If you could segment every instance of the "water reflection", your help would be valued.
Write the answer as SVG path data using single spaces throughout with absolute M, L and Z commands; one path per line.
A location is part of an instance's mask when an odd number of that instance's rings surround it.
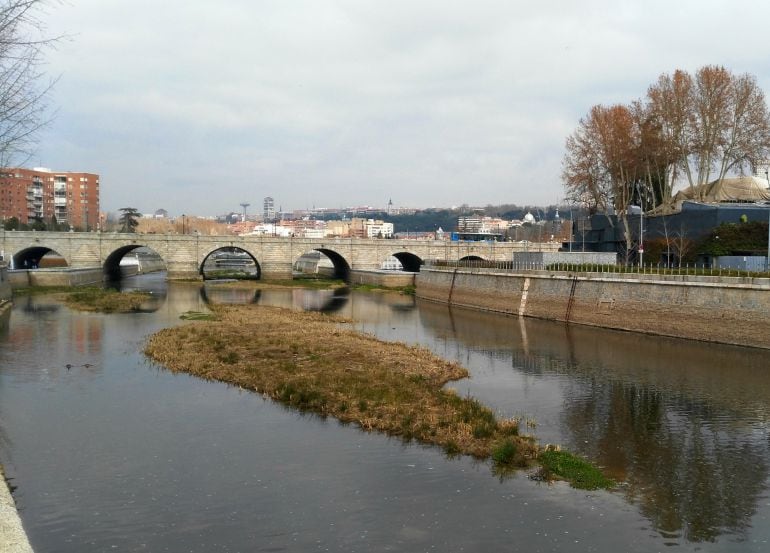
M 28 524 L 45 550 L 77 551 L 87 535 L 99 546 L 117 541 L 131 550 L 131 531 L 144 536 L 159 550 L 213 550 L 225 541 L 246 551 L 257 534 L 262 544 L 291 549 L 290 535 L 303 531 L 305 550 L 315 547 L 308 535 L 327 535 L 326 545 L 350 544 L 347 536 L 398 522 L 399 538 L 423 551 L 435 545 L 430 536 L 445 535 L 444 548 L 506 549 L 514 523 L 524 548 L 550 550 L 659 550 L 665 542 L 702 550 L 760 550 L 767 539 L 770 389 L 767 352 L 498 316 L 423 302 L 403 294 L 289 289 L 260 290 L 182 283 L 166 286 L 161 277 L 148 275 L 123 286 L 157 291 L 157 312 L 122 315 L 78 314 L 43 296 L 19 299 L 12 313 L 0 314 L 0 450 L 20 484 L 19 498 L 38 518 Z M 519 478 L 499 484 L 485 470 L 463 460 L 446 462 L 439 451 L 390 443 L 384 438 L 337 427 L 332 421 L 302 418 L 248 394 L 147 366 L 139 353 L 147 334 L 176 322 L 181 312 L 204 309 L 209 301 L 270 304 L 294 309 L 331 310 L 356 321 L 358 328 L 386 339 L 419 343 L 470 368 L 472 378 L 452 385 L 462 394 L 470 393 L 506 416 L 530 416 L 538 422 L 533 431 L 541 442 L 556 442 L 601 464 L 625 485 L 614 495 L 565 492 L 565 487 L 545 488 Z M 583 533 L 580 544 L 537 541 L 566 532 Z M 432 527 L 418 525 L 425 505 L 437 505 Z M 382 531 L 373 549 L 389 549 L 391 536 Z M 656 531 L 652 536 L 636 508 Z M 317 503 L 339 511 L 311 509 Z M 608 516 L 603 521 L 594 517 L 597 509 Z M 78 535 L 69 548 L 61 541 Z M 564 511 L 573 515 L 571 521 L 559 518 Z M 348 516 L 352 505 L 359 519 Z M 179 520 L 179 513 L 198 513 Z M 280 504 L 286 516 L 274 514 Z M 256 525 L 258 533 L 241 530 Z
M 444 344 L 455 344 L 454 355 L 470 363 L 474 375 L 467 390 L 510 413 L 519 399 L 527 403 L 527 386 L 533 389 L 532 395 L 545 404 L 545 419 L 553 411 L 562 431 L 548 437 L 594 460 L 625 484 L 622 492 L 639 507 L 663 536 L 696 542 L 711 541 L 726 533 L 744 537 L 759 502 L 766 492 L 770 456 L 767 426 L 770 403 L 770 382 L 765 351 L 555 324 L 544 321 L 493 317 L 476 312 L 420 303 L 420 318 Z M 479 369 L 478 353 L 490 361 L 509 362 L 510 370 L 522 376 L 509 382 L 523 385 L 506 386 L 506 376 Z M 546 381 L 548 392 L 536 391 Z
M 261 290 L 253 288 L 244 288 L 230 287 L 219 285 L 204 284 L 200 286 L 199 290 L 202 301 L 207 304 L 211 303 L 220 304 L 249 304 L 258 303 L 261 295 Z
M 8 307 L 4 309 L 0 309 L 0 338 L 7 336 L 8 333 L 10 317 L 11 313 L 11 309 Z

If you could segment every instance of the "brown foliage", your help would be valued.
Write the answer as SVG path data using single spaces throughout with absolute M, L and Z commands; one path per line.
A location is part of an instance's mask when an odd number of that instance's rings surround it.
M 613 205 L 618 212 L 635 199 L 643 199 L 646 206 L 658 205 L 670 198 L 673 185 L 681 175 L 693 186 L 724 178 L 727 173 L 750 170 L 770 156 L 770 117 L 763 93 L 752 74 L 735 75 L 722 66 L 704 66 L 693 75 L 681 70 L 662 75 L 647 89 L 646 99 L 634 101 L 630 106 L 594 106 L 567 139 L 563 170 L 563 180 L 569 197 L 595 211 Z

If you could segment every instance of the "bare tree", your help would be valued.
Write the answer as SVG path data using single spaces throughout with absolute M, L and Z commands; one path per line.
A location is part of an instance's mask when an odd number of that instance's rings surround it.
M 627 208 L 639 184 L 642 166 L 640 156 L 641 133 L 638 121 L 631 109 L 623 105 L 605 106 L 597 105 L 592 108 L 587 117 L 581 120 L 577 131 L 567 139 L 567 150 L 563 164 L 563 178 L 570 198 L 590 201 L 589 207 L 595 210 L 612 207 L 624 228 L 626 240 L 626 262 L 632 247 L 632 238 L 628 223 Z
M 752 168 L 770 154 L 770 118 L 764 96 L 754 77 L 747 74 L 736 76 L 722 66 L 704 66 L 697 71 L 694 77 L 678 69 L 673 75 L 661 75 L 656 83 L 647 90 L 647 103 L 651 121 L 660 132 L 661 142 L 657 153 L 672 162 L 669 183 L 673 183 L 681 173 L 692 187 L 723 179 L 728 173 Z
M 45 123 L 46 98 L 53 84 L 53 80 L 47 80 L 41 68 L 44 50 L 54 44 L 58 38 L 46 36 L 42 21 L 36 16 L 47 0 L 0 0 L 0 166 L 6 166 L 18 156 L 30 156 L 37 133 Z

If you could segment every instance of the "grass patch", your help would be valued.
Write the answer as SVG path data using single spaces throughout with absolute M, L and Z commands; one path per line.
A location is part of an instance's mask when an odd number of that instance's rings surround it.
M 398 343 L 388 343 L 343 327 L 340 319 L 318 313 L 300 312 L 258 305 L 240 306 L 213 306 L 215 319 L 163 330 L 150 337 L 145 352 L 150 358 L 174 371 L 188 372 L 203 378 L 228 382 L 270 397 L 293 408 L 336 418 L 345 423 L 356 424 L 363 429 L 379 431 L 408 440 L 437 445 L 450 455 L 465 454 L 488 459 L 498 443 L 507 440 L 515 445 L 519 466 L 535 459 L 538 452 L 531 440 L 518 436 L 518 423 L 514 420 L 498 420 L 491 410 L 472 398 L 464 398 L 443 387 L 448 381 L 466 377 L 468 372 L 457 364 L 441 359 L 425 349 Z
M 70 286 L 34 286 L 32 287 L 22 287 L 13 289 L 13 296 L 31 296 L 52 294 L 70 293 L 74 288 Z
M 68 291 L 64 298 L 65 303 L 72 308 L 82 311 L 113 313 L 135 312 L 140 311 L 143 304 L 153 297 L 150 293 L 136 291 L 128 292 L 118 292 L 114 290 L 92 287 L 83 287 Z
M 346 287 L 345 281 L 339 279 L 317 278 L 306 278 L 302 277 L 294 279 L 273 279 L 245 280 L 234 282 L 207 282 L 207 286 L 258 289 L 293 288 L 298 287 L 312 289 L 332 289 Z
M 582 489 L 612 488 L 613 482 L 586 461 L 563 451 L 540 451 L 531 437 L 519 435 L 519 420 L 497 418 L 490 409 L 471 397 L 461 397 L 443 386 L 448 382 L 468 376 L 467 371 L 457 364 L 441 359 L 425 349 L 398 343 L 389 343 L 343 327 L 344 319 L 318 313 L 300 312 L 259 305 L 219 305 L 212 307 L 212 313 L 189 312 L 182 316 L 192 324 L 162 330 L 150 337 L 145 349 L 146 355 L 173 371 L 185 372 L 207 379 L 227 382 L 264 395 L 298 410 L 336 418 L 344 424 L 355 424 L 367 431 L 380 431 L 407 441 L 413 440 L 438 446 L 449 456 L 470 455 L 480 459 L 492 458 L 494 473 L 502 475 L 540 461 L 540 477 L 549 479 L 561 478 Z
M 614 488 L 615 482 L 603 475 L 600 470 L 587 461 L 569 452 L 548 449 L 541 452 L 537 459 L 541 465 L 541 477 L 548 480 L 561 479 L 568 481 L 574 488 L 590 490 Z

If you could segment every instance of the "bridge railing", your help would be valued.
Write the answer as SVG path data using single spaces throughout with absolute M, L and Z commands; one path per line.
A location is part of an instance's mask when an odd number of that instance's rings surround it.
M 641 265 L 603 264 L 548 263 L 533 261 L 520 262 L 515 261 L 462 260 L 458 261 L 428 260 L 423 264 L 427 268 L 455 268 L 473 272 L 509 272 L 546 271 L 550 272 L 573 273 L 623 274 L 632 275 L 737 277 L 746 278 L 770 278 L 770 271 L 751 271 L 693 263 L 676 265 L 672 264 L 645 264 Z

